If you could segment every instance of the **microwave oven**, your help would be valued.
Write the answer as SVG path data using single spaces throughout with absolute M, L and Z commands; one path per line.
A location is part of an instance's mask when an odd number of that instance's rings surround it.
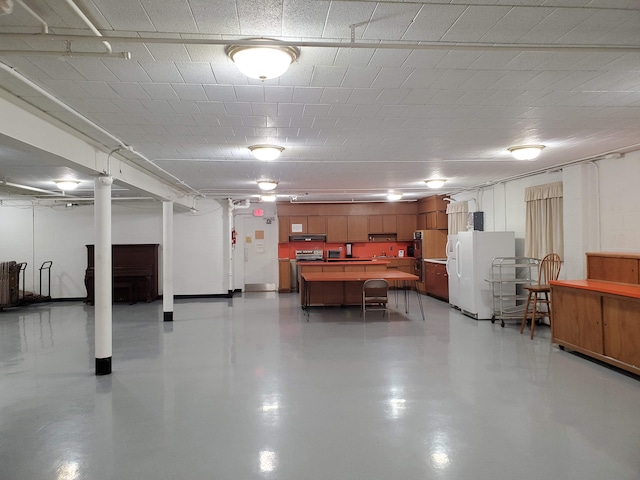
M 327 258 L 340 258 L 340 254 L 341 254 L 340 250 L 327 250 Z

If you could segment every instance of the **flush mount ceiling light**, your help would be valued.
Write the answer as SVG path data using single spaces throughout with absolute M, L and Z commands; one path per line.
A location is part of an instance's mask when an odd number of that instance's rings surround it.
M 66 180 L 56 180 L 55 183 L 58 188 L 63 191 L 67 191 L 76 189 L 80 183 L 80 181 L 68 179 L 64 179 Z
M 277 78 L 286 72 L 292 62 L 296 60 L 300 54 L 299 48 L 283 45 L 260 45 L 260 42 L 267 40 L 272 43 L 274 40 L 264 39 L 254 39 L 255 45 L 230 45 L 225 48 L 225 52 L 229 58 L 233 61 L 241 72 L 248 77 L 263 80 Z
M 248 147 L 251 152 L 256 159 L 266 161 L 271 161 L 277 159 L 284 150 L 285 148 L 280 146 L 270 145 L 254 145 L 249 147 Z
M 266 202 L 275 202 L 276 200 L 276 195 L 274 194 L 272 195 L 262 195 L 260 196 L 260 200 Z
M 446 180 L 442 179 L 431 179 L 429 180 L 425 180 L 426 186 L 433 189 L 437 189 L 440 188 L 445 184 Z
M 401 199 L 403 195 L 400 193 L 391 192 L 387 194 L 387 199 L 390 201 L 396 201 Z
M 273 190 L 277 187 L 278 183 L 279 182 L 268 180 L 261 180 L 257 182 L 260 189 L 265 191 L 269 191 Z
M 538 157 L 544 147 L 543 145 L 525 145 L 521 146 L 516 146 L 508 148 L 508 149 L 516 160 L 532 160 Z

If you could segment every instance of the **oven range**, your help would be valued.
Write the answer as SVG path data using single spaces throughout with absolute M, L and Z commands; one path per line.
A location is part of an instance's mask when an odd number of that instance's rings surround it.
M 323 250 L 295 250 L 295 257 L 297 261 L 323 261 Z

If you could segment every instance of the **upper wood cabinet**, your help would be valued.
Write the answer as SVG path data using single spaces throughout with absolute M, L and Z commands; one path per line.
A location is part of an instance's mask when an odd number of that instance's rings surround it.
M 352 242 L 367 242 L 369 237 L 368 233 L 368 218 L 364 216 L 358 216 L 352 215 L 347 217 L 348 218 L 347 237 L 347 241 Z
M 306 233 L 313 234 L 327 234 L 326 223 L 326 216 L 307 216 L 307 224 L 308 232 Z
M 289 234 L 298 234 L 302 233 L 305 234 L 309 233 L 308 230 L 308 223 L 307 216 L 290 216 L 289 219 Z M 297 226 L 301 225 L 301 229 L 302 230 Z M 294 226 L 296 227 L 294 232 Z
M 397 233 L 397 215 L 369 215 L 368 218 L 368 233 Z
M 437 212 L 430 212 L 426 213 L 426 229 L 444 229 L 442 230 L 448 229 L 448 215 L 444 212 L 439 211 Z
M 416 215 L 410 214 L 404 214 L 400 215 L 397 215 L 397 241 L 412 241 L 414 232 L 417 228 Z
M 346 215 L 330 215 L 326 217 L 326 235 L 327 233 L 326 241 L 330 243 L 343 243 L 348 241 L 348 223 Z
M 279 243 L 288 243 L 289 241 L 290 218 L 287 216 L 279 216 L 278 221 Z

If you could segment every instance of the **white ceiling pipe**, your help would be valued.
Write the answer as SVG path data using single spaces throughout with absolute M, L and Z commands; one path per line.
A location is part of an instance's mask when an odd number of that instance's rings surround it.
M 4 50 L 0 49 L 0 54 L 5 55 L 38 56 L 72 57 L 99 57 L 122 58 L 127 60 L 131 59 L 131 52 L 86 52 L 62 51 L 36 50 Z
M 21 0 L 16 0 L 14 1 L 18 4 L 37 20 L 42 26 L 42 34 L 46 34 L 49 33 L 48 30 L 48 26 L 46 22 L 40 16 Z
M 567 44 L 555 45 L 544 44 L 484 43 L 476 43 L 424 42 L 419 43 L 403 42 L 386 42 L 382 43 L 368 42 L 310 41 L 290 41 L 261 39 L 259 46 L 277 46 L 331 48 L 378 49 L 417 50 L 503 51 L 537 51 L 560 52 L 623 52 L 627 53 L 640 52 L 640 46 L 634 45 L 571 45 Z M 248 46 L 256 45 L 255 40 L 247 39 L 235 39 L 180 38 L 162 37 L 141 37 L 109 36 L 109 42 L 116 43 L 194 45 L 218 45 L 225 46 L 229 45 Z M 75 35 L 0 33 L 0 38 L 28 40 L 36 37 L 72 41 L 94 41 L 99 40 L 92 36 Z
M 101 37 L 103 36 L 79 7 L 75 4 L 73 0 L 66 0 L 66 2 L 74 11 L 84 22 L 96 36 Z M 112 53 L 112 48 L 109 42 L 103 40 L 103 44 L 107 50 L 108 53 Z

